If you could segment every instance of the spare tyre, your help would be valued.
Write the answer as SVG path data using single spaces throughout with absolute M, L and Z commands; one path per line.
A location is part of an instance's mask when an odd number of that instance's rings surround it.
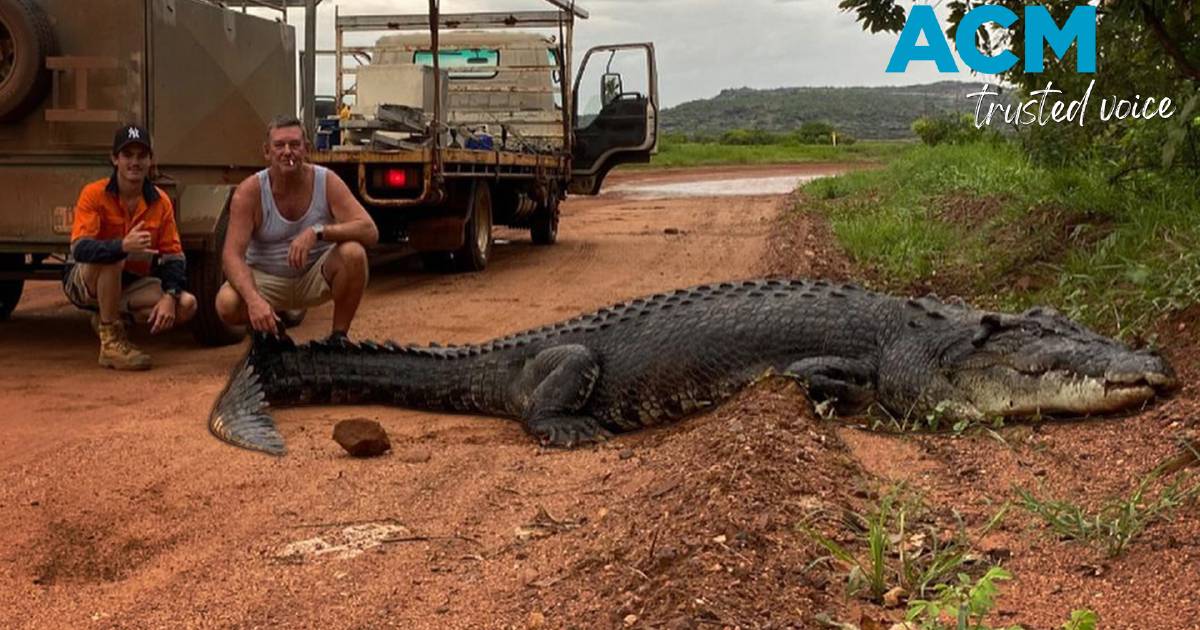
M 57 44 L 49 22 L 36 0 L 0 0 L 0 122 L 13 122 L 23 117 L 41 102 L 50 86 L 50 72 L 46 68 L 46 56 L 57 54 Z

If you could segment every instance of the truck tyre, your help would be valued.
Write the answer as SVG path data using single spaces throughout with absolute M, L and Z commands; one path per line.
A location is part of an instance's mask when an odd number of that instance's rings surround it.
M 4 280 L 0 282 L 0 320 L 7 320 L 17 305 L 19 301 L 23 291 L 24 280 Z
M 213 246 L 205 249 L 188 253 L 187 268 L 189 289 L 193 292 L 198 302 L 196 314 L 192 322 L 192 330 L 195 340 L 202 345 L 209 346 L 231 345 L 240 341 L 245 337 L 245 331 L 241 328 L 233 329 L 225 325 L 220 319 L 216 311 L 215 302 L 218 291 L 225 281 L 220 257 L 229 218 L 227 210 L 219 220 L 213 235 Z
M 536 245 L 551 245 L 557 242 L 559 218 L 559 199 L 555 191 L 551 191 L 549 203 L 540 203 L 531 218 L 530 223 L 531 240 Z
M 453 259 L 454 269 L 459 272 L 478 272 L 486 268 L 491 252 L 493 244 L 492 229 L 493 219 L 490 187 L 485 181 L 479 181 L 474 184 L 470 215 L 466 224 L 464 243 L 460 249 L 454 252 Z
M 0 280 L 0 320 L 7 320 L 19 302 L 23 289 L 24 279 Z M 19 271 L 25 266 L 24 254 L 0 254 L 0 271 Z
M 423 252 L 420 256 L 423 266 L 426 271 L 440 273 L 448 273 L 454 271 L 454 262 L 452 252 L 436 251 L 431 252 Z
M 46 57 L 56 53 L 57 44 L 49 22 L 39 5 L 32 0 L 0 0 L 0 122 L 14 122 L 25 116 L 43 100 L 50 85 L 51 74 L 46 68 Z

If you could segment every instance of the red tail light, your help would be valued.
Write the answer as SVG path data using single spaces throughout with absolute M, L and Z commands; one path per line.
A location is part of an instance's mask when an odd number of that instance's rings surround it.
M 408 175 L 405 169 L 398 168 L 386 169 L 384 179 L 385 185 L 390 188 L 403 188 L 407 186 L 408 182 Z

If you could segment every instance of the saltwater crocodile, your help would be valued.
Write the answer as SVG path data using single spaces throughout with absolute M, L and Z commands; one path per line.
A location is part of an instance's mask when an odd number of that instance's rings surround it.
M 705 285 L 628 301 L 565 321 L 475 345 L 445 347 L 313 342 L 298 346 L 287 338 L 257 336 L 210 413 L 209 428 L 216 437 L 239 446 L 281 455 L 285 448 L 267 406 L 370 403 L 517 418 L 542 444 L 566 447 L 607 438 L 613 433 L 669 422 L 717 404 L 771 370 L 805 382 L 811 398 L 842 414 L 857 414 L 873 402 L 896 416 L 939 414 L 947 421 L 1026 415 L 1105 413 L 1136 406 L 1175 385 L 1170 366 L 1153 351 L 1135 350 L 1090 331 L 1048 308 L 1035 308 L 1019 315 L 982 311 L 930 297 L 905 299 L 822 281 L 760 280 Z

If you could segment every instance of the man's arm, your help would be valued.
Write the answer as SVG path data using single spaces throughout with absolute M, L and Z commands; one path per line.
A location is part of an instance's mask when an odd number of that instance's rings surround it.
M 237 292 L 245 305 L 247 317 L 252 328 L 260 332 L 275 333 L 279 330 L 277 324 L 278 319 L 272 307 L 259 291 L 254 281 L 253 274 L 245 258 L 256 224 L 256 219 L 261 213 L 261 187 L 257 177 L 252 176 L 241 183 L 230 201 L 230 213 L 222 256 L 223 269 L 230 284 Z
M 326 191 L 331 213 L 338 223 L 325 227 L 322 237 L 323 240 L 335 242 L 356 241 L 367 247 L 375 245 L 379 239 L 378 230 L 373 220 L 340 177 L 332 171 L 327 171 Z
M 249 266 L 244 259 L 255 228 L 255 216 L 258 211 L 260 190 L 257 177 L 250 177 L 241 183 L 235 191 L 230 203 L 229 215 L 222 255 L 223 270 L 228 281 L 248 306 L 254 299 L 263 300 L 256 286 Z
M 163 217 L 157 237 L 157 247 L 160 257 L 156 275 L 160 278 L 164 292 L 168 293 L 185 291 L 187 282 L 186 269 L 186 260 L 174 215 L 174 210 L 172 202 L 163 192 L 159 191 L 164 204 Z

